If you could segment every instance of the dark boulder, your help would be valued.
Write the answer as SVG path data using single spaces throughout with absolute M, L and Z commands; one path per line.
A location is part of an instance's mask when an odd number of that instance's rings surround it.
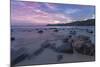
M 77 52 L 85 55 L 94 56 L 95 54 L 95 48 L 93 46 L 89 47 L 87 45 L 83 45 L 79 48 L 76 48 L 76 50 Z
M 59 30 L 57 29 L 55 29 L 54 32 L 59 32 Z
M 93 45 L 93 44 L 89 38 L 90 37 L 84 36 L 79 36 L 75 37 L 73 44 L 74 49 L 79 53 L 86 55 L 93 56 L 95 55 L 95 45 Z
M 38 33 L 42 34 L 43 32 L 43 30 L 39 30 Z
M 11 41 L 14 41 L 15 39 L 15 37 L 11 37 Z

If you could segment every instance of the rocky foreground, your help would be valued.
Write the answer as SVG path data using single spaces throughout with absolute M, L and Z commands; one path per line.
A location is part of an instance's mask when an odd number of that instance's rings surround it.
M 42 48 L 49 48 L 57 52 L 66 53 L 70 53 L 70 54 L 75 52 L 73 51 L 75 51 L 84 55 L 94 56 L 95 54 L 95 46 L 91 41 L 89 38 L 89 37 L 82 35 L 76 36 L 74 37 L 70 35 L 67 37 L 65 38 L 67 39 L 62 40 L 63 42 L 63 44 L 59 46 L 55 46 L 57 45 L 55 41 L 55 43 L 52 43 L 52 41 L 47 41 L 49 42 L 46 41 L 42 46 Z M 50 42 L 51 42 L 51 43 L 50 44 Z
M 72 29 L 68 29 L 62 28 L 64 29 L 52 28 L 45 28 L 43 29 L 26 30 L 24 30 L 14 31 L 13 34 L 14 34 L 11 38 L 12 43 L 11 54 L 11 62 L 12 66 L 14 65 L 37 64 L 50 63 L 67 62 L 71 62 L 86 61 L 90 61 L 94 60 L 95 54 L 95 46 L 94 35 L 95 35 L 93 30 L 85 29 L 81 29 L 77 30 L 73 28 Z M 15 33 L 16 31 L 17 33 L 17 34 Z M 29 36 L 26 35 L 28 34 Z M 51 59 L 48 59 L 49 58 Z M 44 60 L 46 61 L 43 61 Z
M 70 35 L 68 36 L 64 39 L 62 41 L 62 45 L 58 46 L 57 46 L 56 42 L 58 41 L 50 41 L 48 40 L 41 44 L 41 47 L 34 52 L 30 55 L 26 53 L 24 53 L 26 51 L 22 48 L 19 50 L 22 52 L 23 50 L 23 54 L 21 52 L 21 55 L 20 55 L 15 59 L 12 61 L 13 66 L 15 64 L 16 64 L 25 59 L 29 59 L 30 61 L 30 59 L 35 57 L 39 55 L 46 49 L 50 49 L 54 51 L 59 53 L 72 54 L 75 52 L 85 55 L 91 56 L 95 56 L 95 46 L 91 41 L 89 38 L 89 37 L 82 35 L 74 36 Z M 59 55 L 58 58 L 58 60 L 62 58 L 62 55 Z

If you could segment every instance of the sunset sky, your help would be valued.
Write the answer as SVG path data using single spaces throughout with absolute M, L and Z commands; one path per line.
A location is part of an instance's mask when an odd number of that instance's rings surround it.
M 82 20 L 90 19 L 95 17 L 95 7 L 93 6 L 87 5 L 89 6 L 83 5 L 77 5 L 67 4 L 63 4 L 47 3 L 33 2 L 17 1 L 13 1 L 15 0 L 11 1 L 11 24 L 14 25 L 43 25 L 50 24 L 65 23 L 70 23 L 71 21 Z

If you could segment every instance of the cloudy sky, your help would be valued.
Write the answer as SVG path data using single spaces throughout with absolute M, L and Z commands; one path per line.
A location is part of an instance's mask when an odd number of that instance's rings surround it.
M 15 0 L 11 1 L 11 24 L 14 25 L 26 25 L 24 24 L 29 25 L 27 24 L 36 25 L 44 25 L 49 24 L 64 23 L 70 23 L 72 21 L 80 20 L 84 20 L 94 18 L 95 14 L 95 7 L 93 6 L 87 5 L 89 6 L 84 5 L 80 5 L 66 4 L 49 3 L 36 2 L 32 2 L 18 1 L 13 1 Z

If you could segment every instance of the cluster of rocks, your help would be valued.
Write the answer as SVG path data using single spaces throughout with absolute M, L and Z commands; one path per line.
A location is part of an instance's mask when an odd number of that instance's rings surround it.
M 76 35 L 76 31 L 70 31 L 69 34 L 74 35 Z
M 57 43 L 55 44 L 53 44 L 49 42 L 47 43 L 43 43 L 45 44 L 41 46 L 44 48 L 49 48 L 57 52 L 64 53 L 73 54 L 74 52 L 75 51 L 81 54 L 85 55 L 94 56 L 95 54 L 95 45 L 93 44 L 88 36 L 81 35 L 75 36 L 74 37 L 70 35 L 69 36 L 65 38 L 62 42 L 63 42 L 63 44 L 57 47 L 56 48 Z M 56 42 L 56 41 L 55 40 L 55 42 Z
M 63 50 L 65 50 L 65 52 L 71 52 L 74 50 L 77 52 L 85 55 L 94 56 L 95 55 L 95 45 L 91 42 L 90 38 L 88 36 L 80 35 L 79 36 L 75 36 L 76 37 L 68 36 L 66 39 L 63 40 L 65 44 L 66 43 L 66 46 L 65 45 Z M 67 48 L 66 47 L 67 47 Z M 68 47 L 69 47 L 69 48 Z M 60 49 L 60 48 L 59 49 Z
M 63 41 L 62 39 L 63 44 L 61 44 L 61 45 L 57 47 L 57 45 L 56 47 L 57 43 L 51 43 L 51 41 L 46 41 L 40 45 L 42 46 L 30 55 L 25 51 L 28 51 L 24 48 L 20 48 L 20 49 L 16 51 L 14 50 L 10 50 L 14 52 L 10 52 L 13 54 L 11 54 L 12 58 L 11 60 L 11 64 L 14 65 L 24 60 L 24 59 L 34 57 L 40 55 L 44 50 L 48 48 L 51 49 L 56 52 L 60 53 L 64 53 L 73 54 L 74 52 L 75 51 L 81 54 L 91 56 L 95 56 L 95 45 L 93 44 L 88 36 L 81 35 L 75 36 L 74 37 L 71 35 L 67 36 Z M 62 55 L 58 55 L 57 57 L 57 61 L 59 61 L 64 57 Z M 14 40 L 14 38 L 10 38 L 13 40 Z M 55 42 L 57 42 L 56 40 Z
M 86 36 L 81 35 L 79 36 L 78 36 L 74 38 L 73 37 L 73 41 L 72 45 L 75 50 L 79 53 L 86 55 L 93 56 L 95 55 L 95 45 L 91 42 L 90 38 Z

